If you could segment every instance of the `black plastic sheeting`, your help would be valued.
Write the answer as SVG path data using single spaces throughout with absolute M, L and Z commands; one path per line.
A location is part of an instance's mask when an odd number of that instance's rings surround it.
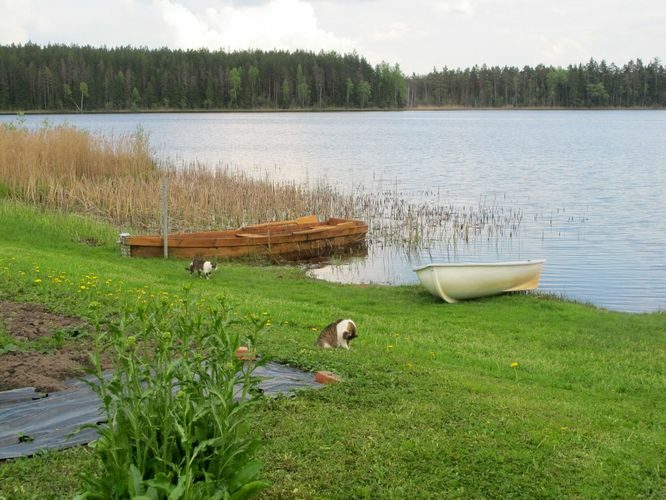
M 31 388 L 24 388 L 0 392 L 0 460 L 33 455 L 41 450 L 62 449 L 88 443 L 97 438 L 97 429 L 90 428 L 77 432 L 82 425 L 89 424 L 102 425 L 105 420 L 98 397 L 84 381 L 74 380 L 66 383 L 68 389 L 48 394 L 40 393 Z M 265 395 L 289 395 L 298 389 L 322 387 L 314 379 L 314 375 L 297 369 L 275 363 L 267 363 L 256 368 L 253 375 L 262 379 L 257 388 Z

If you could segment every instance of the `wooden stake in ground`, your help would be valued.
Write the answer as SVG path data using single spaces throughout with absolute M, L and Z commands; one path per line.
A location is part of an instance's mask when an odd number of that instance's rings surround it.
M 167 259 L 168 257 L 168 177 L 166 174 L 161 177 L 161 222 L 163 241 L 163 248 L 164 258 Z

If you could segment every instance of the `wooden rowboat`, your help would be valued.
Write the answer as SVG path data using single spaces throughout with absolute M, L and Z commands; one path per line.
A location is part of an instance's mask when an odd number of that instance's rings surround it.
M 534 290 L 538 285 L 539 279 L 545 259 L 514 262 L 482 263 L 472 264 L 461 263 L 445 264 L 431 264 L 414 269 L 423 287 L 432 294 L 441 298 L 447 302 L 454 303 L 460 300 L 482 297 L 513 291 Z
M 296 219 L 255 225 L 233 230 L 169 234 L 168 239 L 168 254 L 173 257 L 182 258 L 206 257 L 235 258 L 257 256 L 267 256 L 290 260 L 316 257 L 333 253 L 339 250 L 364 244 L 368 227 L 364 222 L 356 220 L 332 218 L 320 223 L 314 214 Z M 163 257 L 163 238 L 159 236 L 131 236 L 123 234 L 120 241 L 125 255 L 140 257 Z

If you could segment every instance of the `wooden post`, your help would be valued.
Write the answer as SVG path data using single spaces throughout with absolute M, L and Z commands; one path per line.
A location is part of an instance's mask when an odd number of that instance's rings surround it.
M 168 177 L 166 173 L 161 177 L 161 222 L 163 241 L 163 250 L 164 258 L 167 259 L 168 257 Z

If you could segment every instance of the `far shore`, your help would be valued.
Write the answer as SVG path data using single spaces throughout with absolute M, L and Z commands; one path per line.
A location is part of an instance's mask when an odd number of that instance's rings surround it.
M 296 108 L 280 109 L 273 108 L 231 109 L 224 108 L 216 109 L 135 109 L 113 110 L 86 110 L 82 111 L 70 110 L 0 110 L 0 116 L 7 115 L 75 115 L 120 114 L 170 114 L 179 113 L 188 114 L 195 113 L 199 114 L 220 113 L 310 113 L 345 112 L 355 113 L 362 112 L 447 111 L 469 111 L 473 110 L 486 111 L 629 111 L 664 110 L 666 107 L 536 107 L 514 107 L 510 106 L 500 107 L 433 106 L 417 106 L 402 108 L 342 108 L 334 107 L 318 109 L 314 108 Z

